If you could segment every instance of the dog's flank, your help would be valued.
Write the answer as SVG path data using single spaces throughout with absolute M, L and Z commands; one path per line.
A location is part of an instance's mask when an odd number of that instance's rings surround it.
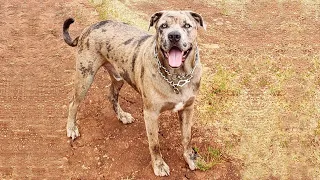
M 79 35 L 78 37 L 76 37 L 73 41 L 69 34 L 68 30 L 70 26 L 74 21 L 74 19 L 73 18 L 69 18 L 66 20 L 65 21 L 63 25 L 63 36 L 64 40 L 68 45 L 73 47 L 77 46 L 78 42 Z

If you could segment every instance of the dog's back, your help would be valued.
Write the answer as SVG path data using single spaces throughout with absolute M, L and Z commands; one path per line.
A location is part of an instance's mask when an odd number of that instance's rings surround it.
M 141 63 L 141 57 L 139 57 L 139 52 L 141 52 L 141 47 L 147 40 L 154 41 L 154 37 L 146 32 L 125 23 L 108 20 L 99 22 L 88 27 L 83 30 L 80 36 L 74 39 L 73 41 L 68 32 L 69 25 L 74 22 L 73 19 L 67 19 L 64 24 L 63 30 L 64 38 L 67 44 L 71 46 L 77 46 L 77 55 L 79 56 L 94 52 L 100 54 L 104 60 L 112 65 L 111 69 L 115 77 L 120 77 L 130 84 L 133 88 L 139 92 L 139 88 L 137 86 L 135 75 L 138 77 L 140 73 L 140 69 L 136 69 L 136 65 Z

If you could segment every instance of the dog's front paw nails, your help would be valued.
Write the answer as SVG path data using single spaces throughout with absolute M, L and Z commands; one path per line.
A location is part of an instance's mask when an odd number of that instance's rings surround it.
M 162 160 L 161 161 L 157 161 L 155 162 L 153 167 L 154 171 L 154 174 L 157 176 L 169 176 L 170 174 L 169 166 Z
M 134 120 L 134 119 L 131 114 L 126 112 L 122 112 L 119 116 L 119 120 L 124 124 L 129 124 L 135 121 Z
M 78 129 L 76 125 L 72 126 L 69 126 L 68 124 L 67 129 L 67 137 L 73 138 L 71 139 L 74 140 L 75 138 L 80 136 L 79 130 Z

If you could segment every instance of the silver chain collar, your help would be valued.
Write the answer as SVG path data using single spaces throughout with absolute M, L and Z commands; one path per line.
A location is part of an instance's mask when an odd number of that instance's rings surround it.
M 196 46 L 194 62 L 195 65 L 194 66 L 190 72 L 191 73 L 185 74 L 187 75 L 172 74 L 162 65 L 158 57 L 157 51 L 155 45 L 154 56 L 158 62 L 158 71 L 159 73 L 162 77 L 173 89 L 176 94 L 179 94 L 180 92 L 179 87 L 182 87 L 189 83 L 193 77 L 193 73 L 194 73 L 196 67 L 199 60 L 199 56 L 198 47 Z M 166 76 L 162 73 L 161 68 L 168 76 L 172 77 L 171 80 Z M 173 81 L 175 80 L 178 80 L 178 82 Z

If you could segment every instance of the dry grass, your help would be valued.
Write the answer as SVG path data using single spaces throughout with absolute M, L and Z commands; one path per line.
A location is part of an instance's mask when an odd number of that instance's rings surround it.
M 292 15 L 283 9 L 282 15 L 285 20 L 278 22 L 262 17 L 257 21 L 249 18 L 243 21 L 242 14 L 236 15 L 231 12 L 232 10 L 246 12 L 251 10 L 235 3 L 223 1 L 219 3 L 215 1 L 214 4 L 221 9 L 223 16 L 214 20 L 214 24 L 210 26 L 208 34 L 216 34 L 220 37 L 218 46 L 211 47 L 206 45 L 202 47 L 202 52 L 208 53 L 202 56 L 206 64 L 205 73 L 200 95 L 199 120 L 207 125 L 209 124 L 218 129 L 219 138 L 215 141 L 222 144 L 223 152 L 241 161 L 244 165 L 241 173 L 243 179 L 267 179 L 274 177 L 281 179 L 320 179 L 319 136 L 320 129 L 319 102 L 319 56 L 316 52 L 316 45 L 302 39 L 309 30 L 316 32 L 316 28 L 307 26 L 305 22 L 288 18 Z M 248 42 L 243 42 L 248 46 L 240 45 L 235 36 L 233 43 L 222 35 L 224 29 L 219 26 L 232 26 L 233 31 L 240 31 L 248 25 L 257 28 L 265 24 L 270 27 L 274 26 L 274 31 L 281 30 L 283 34 L 278 35 L 278 41 L 263 42 L 263 35 L 260 44 L 252 45 Z M 311 21 L 317 20 L 317 10 L 306 1 L 299 5 L 301 15 Z M 243 26 L 231 22 L 233 18 L 242 20 Z M 279 10 L 284 7 L 283 3 L 278 3 Z M 227 21 L 231 21 L 228 25 Z
M 148 22 L 141 18 L 141 14 L 137 13 L 139 12 L 134 12 L 129 8 L 126 5 L 123 1 L 113 0 L 91 0 L 89 1 L 93 4 L 97 11 L 101 20 L 108 19 L 113 19 L 119 21 L 125 22 L 141 28 L 142 29 L 147 30 L 149 26 Z
M 211 168 L 215 165 L 222 162 L 222 155 L 220 151 L 220 150 L 213 148 L 209 146 L 206 150 L 201 150 L 197 148 L 194 148 L 194 149 L 198 154 L 198 156 L 196 164 L 198 168 L 202 171 L 205 171 Z

